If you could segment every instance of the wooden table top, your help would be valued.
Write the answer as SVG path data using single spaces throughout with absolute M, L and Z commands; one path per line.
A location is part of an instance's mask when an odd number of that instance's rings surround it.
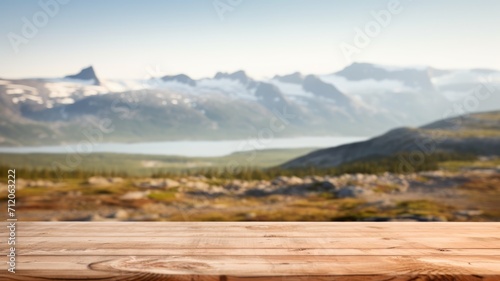
M 4 261 L 0 280 L 186 280 L 249 280 L 253 281 L 268 280 L 292 281 L 319 280 L 500 280 L 500 223 L 401 222 L 136 222 L 17 222 L 16 241 L 17 266 L 15 274 L 8 272 Z M 8 252 L 6 243 L 2 243 L 1 255 L 5 261 Z M 7 241 L 7 232 L 2 229 L 2 241 Z

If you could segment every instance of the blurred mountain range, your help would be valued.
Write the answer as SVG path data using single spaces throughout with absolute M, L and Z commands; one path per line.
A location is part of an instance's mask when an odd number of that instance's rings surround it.
M 0 79 L 0 145 L 6 146 L 27 145 L 49 145 L 78 142 L 87 139 L 100 142 L 128 142 L 197 139 L 213 140 L 256 137 L 263 135 L 276 137 L 297 136 L 372 136 L 399 126 L 418 126 L 446 116 L 500 109 L 500 71 L 486 69 L 444 70 L 428 67 L 393 67 L 364 63 L 355 63 L 338 72 L 324 75 L 312 75 L 297 73 L 260 80 L 252 79 L 243 70 L 232 73 L 217 73 L 213 78 L 193 79 L 184 74 L 173 75 L 140 80 L 109 80 L 99 78 L 92 66 L 85 68 L 76 74 L 58 78 Z

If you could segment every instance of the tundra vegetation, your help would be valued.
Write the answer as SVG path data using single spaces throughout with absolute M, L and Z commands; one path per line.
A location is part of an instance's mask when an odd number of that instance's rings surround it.
M 353 221 L 500 221 L 500 157 L 482 157 L 471 154 L 445 153 L 433 153 L 410 172 L 402 173 L 398 168 L 402 155 L 359 160 L 332 168 L 315 168 L 287 169 L 281 168 L 268 159 L 292 158 L 309 151 L 285 150 L 264 151 L 253 166 L 227 166 L 228 160 L 242 159 L 248 155 L 235 155 L 218 158 L 194 158 L 138 155 L 128 156 L 109 154 L 90 154 L 77 169 L 60 174 L 46 167 L 46 162 L 57 160 L 62 155 L 10 155 L 0 159 L 9 159 L 15 166 L 9 166 L 4 162 L 0 163 L 0 170 L 4 172 L 11 168 L 16 168 L 17 202 L 18 218 L 23 220 L 100 221 L 112 220 L 131 221 Z M 7 194 L 2 187 L 1 200 L 6 200 Z M 192 169 L 193 163 L 204 163 Z

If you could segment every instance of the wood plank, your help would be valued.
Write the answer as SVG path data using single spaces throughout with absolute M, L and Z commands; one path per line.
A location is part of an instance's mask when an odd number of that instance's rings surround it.
M 250 237 L 254 236 L 276 237 L 280 235 L 286 235 L 290 237 L 323 237 L 327 235 L 342 237 L 361 236 L 368 234 L 376 236 L 392 235 L 405 236 L 433 236 L 441 230 L 443 234 L 448 235 L 452 232 L 454 237 L 459 236 L 471 236 L 471 232 L 466 228 L 461 228 L 457 230 L 450 227 L 443 228 L 439 226 L 423 229 L 417 229 L 413 228 L 409 231 L 401 227 L 394 229 L 389 229 L 394 226 L 374 229 L 370 228 L 366 229 L 353 227 L 345 229 L 339 228 L 330 229 L 324 228 L 313 228 L 303 227 L 296 230 L 280 229 L 279 225 L 272 229 L 268 228 L 257 227 L 250 229 L 232 229 L 224 227 L 220 228 L 216 228 L 208 226 L 199 230 L 190 228 L 185 228 L 175 229 L 166 225 L 159 228 L 149 227 L 149 224 L 139 226 L 127 224 L 123 225 L 119 222 L 116 222 L 111 225 L 102 225 L 99 223 L 92 225 L 78 225 L 63 223 L 58 224 L 54 226 L 52 223 L 44 226 L 32 226 L 31 223 L 18 223 L 19 237 L 42 236 L 80 236 L 84 233 L 90 236 L 112 236 L 117 234 L 121 236 L 141 236 L 151 234 L 158 236 L 214 236 L 219 237 L 225 235 L 239 237 Z M 500 232 L 500 227 L 487 228 L 487 227 L 478 226 L 472 229 L 474 237 L 489 237 L 496 233 Z
M 131 222 L 125 221 L 123 222 L 102 222 L 23 222 L 23 227 L 28 228 L 51 227 L 55 225 L 61 228 L 78 227 L 92 228 L 113 227 L 119 224 L 121 228 L 138 227 L 144 227 L 149 229 L 164 228 L 184 230 L 188 229 L 209 231 L 214 228 L 233 229 L 239 231 L 243 229 L 254 230 L 273 230 L 277 229 L 298 230 L 305 228 L 322 229 L 346 229 L 350 230 L 361 229 L 372 229 L 399 230 L 403 229 L 410 231 L 421 229 L 432 229 L 436 227 L 445 227 L 451 229 L 461 230 L 479 227 L 498 230 L 500 227 L 496 222 L 482 222 L 479 224 L 476 222 L 257 222 L 160 222 Z
M 432 280 L 488 281 L 496 281 L 500 280 L 498 275 L 479 275 L 461 274 L 457 273 L 453 274 L 407 274 L 401 273 L 397 275 L 358 275 L 354 274 L 346 275 L 294 275 L 270 276 L 253 276 L 249 277 L 245 276 L 223 275 L 168 275 L 144 272 L 106 273 L 85 270 L 81 271 L 75 270 L 70 273 L 57 270 L 42 270 L 35 273 L 25 272 L 21 275 L 4 277 L 0 273 L 0 278 L 9 278 L 3 280 L 25 281 L 66 280 L 64 281 L 79 280 L 120 281 L 222 281 L 389 281 L 409 281 Z
M 279 238 L 315 238 L 325 237 L 332 238 L 361 238 L 366 237 L 367 232 L 357 231 L 353 232 L 345 231 L 305 231 L 301 232 L 283 231 L 233 231 L 229 232 L 221 231 L 196 231 L 185 232 L 183 231 L 171 231 L 167 229 L 150 230 L 128 231 L 118 230 L 116 227 L 112 229 L 85 230 L 85 236 L 90 237 L 113 237 L 117 236 L 124 237 L 143 237 L 147 236 L 156 237 L 197 237 L 201 238 L 206 237 L 212 237 L 257 238 L 259 237 L 264 238 L 274 237 Z M 39 231 L 33 230 L 27 231 L 23 230 L 18 237 L 82 237 L 82 230 L 72 229 L 65 230 L 63 229 L 56 229 L 54 230 Z M 436 233 L 426 230 L 397 233 L 398 237 L 435 237 Z M 492 231 L 476 232 L 472 235 L 468 232 L 457 232 L 452 235 L 455 237 L 459 237 L 494 238 Z M 381 238 L 394 236 L 396 233 L 393 231 L 374 230 L 368 232 L 371 237 Z
M 359 226 L 355 225 L 351 227 L 333 225 L 317 226 L 307 223 L 302 226 L 278 223 L 280 225 L 254 225 L 238 226 L 232 225 L 224 226 L 219 223 L 213 224 L 202 224 L 205 226 L 183 226 L 178 223 L 145 223 L 138 227 L 137 224 L 124 222 L 102 223 L 59 223 L 56 228 L 50 223 L 34 223 L 24 224 L 18 227 L 21 231 L 19 236 L 77 236 L 82 233 L 81 229 L 85 229 L 85 233 L 94 236 L 114 236 L 117 231 L 123 236 L 139 236 L 155 234 L 157 236 L 214 236 L 218 237 L 225 236 L 240 236 L 244 237 L 257 236 L 276 236 L 289 235 L 286 237 L 323 237 L 327 235 L 334 237 L 345 237 L 362 236 L 368 233 L 372 235 L 383 234 L 392 235 L 396 232 L 400 235 L 411 236 L 433 235 L 436 229 L 442 229 L 442 223 L 431 223 L 426 228 L 414 223 L 395 223 L 382 223 L 378 225 L 371 224 Z M 491 233 L 500 233 L 500 226 L 496 225 L 484 224 L 473 226 L 475 237 L 487 237 Z M 466 223 L 462 225 L 453 224 L 446 227 L 446 234 L 451 232 L 458 236 L 469 236 L 470 224 Z M 426 225 L 430 223 L 419 223 Z
M 379 229 L 399 231 L 403 229 L 406 231 L 425 230 L 446 226 L 446 228 L 454 230 L 465 230 L 480 227 L 485 229 L 496 230 L 500 229 L 498 224 L 489 222 L 474 225 L 478 223 L 464 222 L 367 222 L 309 222 L 299 223 L 283 222 L 265 223 L 245 222 L 237 223 L 231 222 L 226 224 L 222 222 L 142 222 L 138 225 L 137 222 L 107 222 L 23 222 L 23 226 L 26 230 L 33 229 L 39 229 L 43 227 L 53 228 L 54 224 L 61 228 L 69 228 L 73 227 L 90 229 L 95 228 L 104 228 L 108 227 L 112 228 L 119 224 L 121 228 L 138 228 L 157 229 L 157 228 L 183 231 L 187 230 L 204 231 L 214 231 L 220 229 L 239 231 L 246 230 L 291 230 L 295 231 L 306 228 L 318 230 L 322 229 L 325 230 L 344 229 L 353 231 L 356 230 L 375 230 Z
M 442 248 L 423 248 L 425 249 L 411 248 L 400 249 L 396 248 L 386 249 L 369 249 L 347 248 L 343 249 L 335 248 L 245 248 L 224 249 L 216 248 L 207 249 L 193 248 L 182 249 L 162 248 L 141 248 L 140 250 L 126 245 L 119 248 L 110 250 L 98 248 L 88 249 L 89 248 L 73 249 L 49 248 L 37 247 L 36 249 L 28 248 L 22 248 L 18 250 L 18 255 L 63 256 L 106 255 L 111 256 L 115 255 L 122 256 L 132 255 L 136 256 L 167 255 L 177 255 L 188 256 L 202 254 L 208 256 L 215 256 L 228 255 L 232 256 L 245 255 L 292 255 L 299 256 L 320 255 L 355 256 L 353 255 L 376 256 L 448 256 L 452 255 L 457 256 L 496 256 L 500 254 L 500 249 L 466 249 L 460 248 L 456 249 Z
M 203 249 L 216 248 L 226 249 L 237 248 L 286 248 L 290 247 L 297 248 L 350 248 L 369 249 L 394 247 L 401 248 L 482 248 L 500 248 L 500 237 L 491 238 L 477 237 L 458 237 L 451 239 L 439 233 L 440 237 L 409 237 L 403 238 L 399 237 L 371 238 L 373 237 L 355 238 L 292 238 L 270 237 L 244 238 L 232 237 L 228 239 L 213 237 L 203 237 L 199 238 L 181 237 L 67 237 L 63 240 L 59 237 L 18 237 L 18 243 L 27 247 L 35 247 L 73 249 L 89 248 L 112 249 L 120 248 L 127 244 L 133 245 L 137 249 L 166 247 L 174 249 L 197 248 Z
M 102 225 L 112 225 L 121 224 L 137 226 L 137 225 L 146 226 L 150 226 L 154 225 L 158 226 L 167 225 L 173 226 L 174 225 L 186 227 L 197 227 L 202 228 L 208 226 L 212 226 L 216 225 L 223 226 L 252 226 L 257 228 L 260 227 L 270 226 L 274 227 L 287 226 L 298 226 L 302 227 L 307 226 L 322 226 L 357 227 L 366 226 L 376 228 L 398 227 L 398 225 L 413 225 L 423 227 L 434 225 L 438 225 L 450 227 L 477 226 L 481 227 L 486 226 L 498 227 L 498 222 L 413 222 L 355 222 L 351 221 L 345 222 L 338 222 L 322 221 L 314 222 L 308 221 L 304 222 L 298 221 L 261 221 L 257 222 L 251 221 L 234 222 L 216 221 L 197 221 L 175 222 L 167 221 L 161 222 L 157 221 L 151 222 L 137 222 L 127 221 L 121 222 L 109 221 L 98 222 L 82 221 L 58 221 L 54 222 L 40 221 L 32 221 L 30 222 L 23 222 L 23 224 L 30 225 L 57 225 L 61 224 L 68 225 L 87 225 L 91 226 Z
M 474 275 L 483 277 L 500 278 L 500 256 L 438 257 L 422 256 L 418 257 L 380 256 L 375 257 L 357 256 L 312 256 L 307 258 L 290 256 L 223 256 L 219 257 L 193 256 L 95 256 L 70 257 L 48 256 L 24 256 L 19 258 L 19 276 L 36 274 L 40 277 L 49 272 L 77 272 L 83 276 L 99 276 L 104 279 L 108 273 L 110 278 L 118 274 L 151 274 L 158 277 L 180 276 L 194 278 L 194 280 L 215 280 L 209 278 L 225 276 L 229 280 L 228 276 L 250 277 L 295 276 L 302 276 L 309 279 L 316 275 L 331 276 L 365 275 L 372 276 L 414 276 L 427 275 L 434 276 L 437 280 L 440 275 L 454 281 L 456 276 Z

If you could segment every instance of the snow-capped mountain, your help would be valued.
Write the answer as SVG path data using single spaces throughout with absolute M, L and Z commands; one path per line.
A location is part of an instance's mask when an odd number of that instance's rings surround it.
M 78 73 L 59 78 L 15 79 L 0 79 L 0 144 L 6 145 L 27 144 L 54 144 L 62 142 L 75 142 L 82 139 L 81 130 L 89 124 L 89 119 L 107 119 L 112 123 L 114 130 L 108 133 L 103 141 L 145 141 L 175 139 L 213 139 L 246 138 L 273 129 L 272 136 L 311 135 L 373 135 L 398 126 L 417 126 L 433 120 L 443 118 L 443 113 L 457 103 L 463 103 L 472 111 L 500 109 L 500 72 L 482 69 L 460 70 L 441 70 L 429 67 L 393 67 L 364 63 L 355 63 L 338 72 L 324 75 L 294 73 L 260 81 L 249 77 L 243 70 L 232 73 L 217 73 L 214 77 L 196 80 L 185 74 L 180 74 L 141 80 L 111 80 L 99 78 L 92 66 L 85 68 Z M 472 108 L 468 97 L 477 93 L 481 84 L 491 95 L 482 94 L 486 98 Z

